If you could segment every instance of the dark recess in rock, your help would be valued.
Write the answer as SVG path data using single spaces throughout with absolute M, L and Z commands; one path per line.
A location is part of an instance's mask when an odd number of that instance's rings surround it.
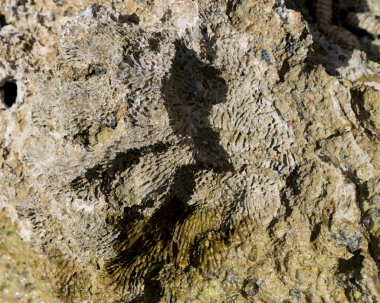
M 5 16 L 2 14 L 0 14 L 0 28 L 6 26 L 7 24 Z
M 17 85 L 15 81 L 13 80 L 7 80 L 0 89 L 3 93 L 3 101 L 5 105 L 9 108 L 13 106 L 13 105 L 16 101 L 17 97 Z

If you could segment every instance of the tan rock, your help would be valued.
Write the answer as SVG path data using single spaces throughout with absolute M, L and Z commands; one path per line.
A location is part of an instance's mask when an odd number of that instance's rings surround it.
M 27 1 L 5 0 L 0 4 L 0 205 L 17 225 L 18 234 L 0 236 L 11 244 L 0 246 L 0 257 L 18 246 L 23 252 L 0 262 L 0 272 L 16 272 L 7 292 L 0 288 L 0 301 L 13 300 L 18 289 L 23 289 L 23 300 L 54 302 L 56 296 L 63 302 L 380 302 L 379 277 L 380 247 L 379 64 L 367 59 L 365 52 L 342 44 L 316 25 L 305 1 L 279 1 L 207 1 L 177 0 L 79 1 L 43 0 Z M 29 261 L 28 274 L 35 288 L 31 290 L 19 284 L 19 262 Z M 40 275 L 49 277 L 49 283 L 38 280 Z M 8 283 L 5 274 L 0 283 Z

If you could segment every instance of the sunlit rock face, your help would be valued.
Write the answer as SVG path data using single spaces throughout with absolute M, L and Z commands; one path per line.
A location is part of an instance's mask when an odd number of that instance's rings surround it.
M 65 1 L 41 0 L 34 3 L 7 0 L 0 4 L 0 205 L 15 222 L 19 234 L 42 259 L 58 301 L 70 302 L 380 302 L 378 267 L 380 260 L 380 166 L 379 65 L 366 59 L 366 53 L 340 44 L 321 31 L 313 22 L 313 11 L 301 1 L 112 1 Z M 40 302 L 25 290 L 24 302 Z M 19 300 L 8 291 L 5 298 Z

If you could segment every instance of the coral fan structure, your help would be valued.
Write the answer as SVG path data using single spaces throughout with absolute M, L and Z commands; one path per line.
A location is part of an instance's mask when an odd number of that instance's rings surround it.
M 379 5 L 377 1 L 358 1 L 248 0 L 244 1 L 200 0 L 147 1 L 41 0 L 30 1 L 2 0 L 0 6 L 0 207 L 13 221 L 21 238 L 16 244 L 27 252 L 13 259 L 29 263 L 27 250 L 43 264 L 57 298 L 43 294 L 47 281 L 9 288 L 9 281 L 0 276 L 0 299 L 9 302 L 40 302 L 41 298 L 53 302 L 380 302 L 379 266 L 380 255 L 380 69 L 377 44 Z M 36 297 L 29 289 L 42 289 Z M 5 270 L 0 258 L 0 272 Z

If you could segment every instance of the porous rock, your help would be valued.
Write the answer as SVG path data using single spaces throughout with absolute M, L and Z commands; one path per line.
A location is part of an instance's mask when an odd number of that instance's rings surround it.
M 379 64 L 367 59 L 364 51 L 346 47 L 324 35 L 313 22 L 303 1 L 266 0 L 228 1 L 213 0 L 137 1 L 46 0 L 28 1 L 5 0 L 0 3 L 0 206 L 15 225 L 19 235 L 26 243 L 17 244 L 38 259 L 50 285 L 31 282 L 42 295 L 32 296 L 30 288 L 4 287 L 8 280 L 0 276 L 0 297 L 11 302 L 39 302 L 44 291 L 63 302 L 379 302 L 380 228 L 380 167 Z M 26 256 L 12 256 L 17 262 L 31 262 Z M 10 248 L 0 246 L 1 253 Z

